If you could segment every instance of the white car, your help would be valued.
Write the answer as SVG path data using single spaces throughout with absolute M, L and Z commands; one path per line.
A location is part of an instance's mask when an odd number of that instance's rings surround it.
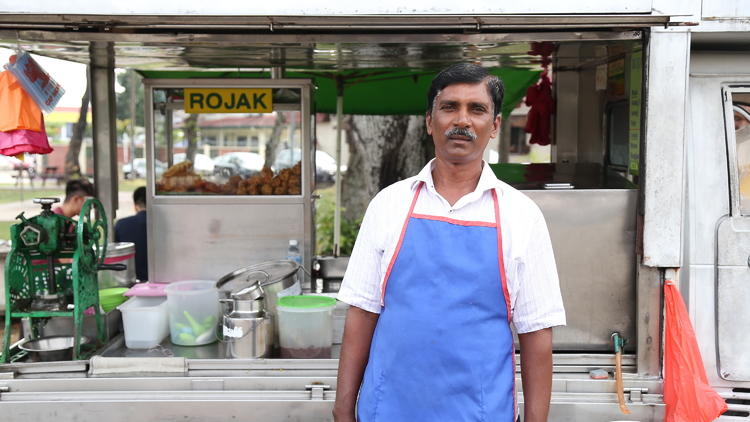
M 194 157 L 193 164 L 193 168 L 196 173 L 201 174 L 208 175 L 213 174 L 215 165 L 213 160 L 207 155 L 199 153 L 196 153 Z M 174 164 L 184 161 L 186 157 L 186 153 L 178 153 L 174 155 Z
M 147 173 L 146 158 L 134 158 L 131 167 L 131 163 L 125 163 L 122 167 L 124 179 L 145 178 Z M 157 178 L 161 177 L 162 173 L 166 170 L 167 166 L 165 163 L 155 159 L 155 177 Z
M 249 177 L 259 172 L 263 168 L 265 161 L 263 157 L 257 153 L 247 152 L 233 152 L 221 155 L 215 158 L 213 162 L 214 164 L 213 173 L 221 176 L 228 177 L 235 175 L 239 175 L 245 178 Z
M 336 165 L 336 161 L 332 156 L 325 152 L 320 150 L 315 150 L 316 176 L 316 182 L 321 183 L 331 183 L 335 181 Z M 291 167 L 301 160 L 301 149 L 296 148 L 292 149 L 285 149 L 278 152 L 273 166 L 274 171 L 278 171 L 285 168 Z M 346 168 L 342 166 L 341 171 L 344 172 Z

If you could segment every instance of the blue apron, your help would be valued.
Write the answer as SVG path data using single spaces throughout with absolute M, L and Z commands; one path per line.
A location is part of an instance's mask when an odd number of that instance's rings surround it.
M 495 212 L 495 223 L 463 221 L 434 216 L 414 214 L 414 207 L 424 186 L 421 182 L 416 191 L 383 285 L 383 305 L 373 337 L 370 353 L 357 404 L 357 417 L 360 422 L 428 421 L 432 422 L 487 421 L 514 422 L 516 415 L 514 346 L 510 323 L 510 303 L 502 259 L 502 241 L 497 194 L 492 190 Z

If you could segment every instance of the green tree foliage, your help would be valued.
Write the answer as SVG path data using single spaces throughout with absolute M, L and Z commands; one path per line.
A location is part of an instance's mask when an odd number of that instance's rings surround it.
M 129 69 L 124 72 L 118 73 L 116 77 L 119 85 L 125 87 L 124 91 L 116 94 L 116 116 L 117 120 L 128 121 L 131 119 L 130 103 L 131 99 L 131 78 L 135 77 L 136 95 L 136 126 L 144 127 L 144 91 L 141 76 L 137 74 L 134 70 Z
M 316 204 L 316 253 L 319 255 L 333 255 L 334 221 L 334 212 L 335 208 L 334 193 L 334 188 L 331 188 L 319 191 L 320 197 Z M 361 224 L 362 218 L 352 219 L 347 218 L 342 214 L 340 255 L 349 256 L 352 250 Z

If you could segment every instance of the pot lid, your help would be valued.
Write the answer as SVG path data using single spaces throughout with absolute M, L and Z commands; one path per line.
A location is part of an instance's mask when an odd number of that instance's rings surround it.
M 135 244 L 132 242 L 117 242 L 113 243 L 110 243 L 107 245 L 106 254 L 107 257 L 117 257 L 136 253 L 135 252 Z
M 279 282 L 287 277 L 294 275 L 300 268 L 299 264 L 294 261 L 288 260 L 278 260 L 274 261 L 268 261 L 242 268 L 225 275 L 216 282 L 216 286 L 220 291 L 227 292 L 231 292 L 243 289 L 247 287 L 255 282 L 259 282 L 261 287 L 267 286 Z
M 336 305 L 336 299 L 330 297 L 313 295 L 299 295 L 295 296 L 286 296 L 279 298 L 277 305 L 281 308 L 307 309 L 328 308 Z

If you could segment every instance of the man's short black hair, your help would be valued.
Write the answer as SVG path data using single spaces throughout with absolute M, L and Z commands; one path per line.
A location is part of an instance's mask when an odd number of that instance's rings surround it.
M 133 200 L 134 204 L 138 205 L 145 208 L 146 204 L 146 188 L 145 186 L 141 186 L 137 188 L 136 188 L 133 193 Z
M 65 196 L 65 203 L 71 199 L 75 196 L 82 196 L 86 197 L 90 196 L 94 196 L 94 188 L 92 184 L 86 180 L 82 179 L 78 179 L 74 180 L 70 180 L 66 183 Z
M 496 76 L 489 73 L 484 67 L 471 63 L 456 63 L 444 69 L 438 73 L 432 81 L 427 97 L 427 112 L 431 114 L 435 99 L 437 95 L 441 90 L 450 85 L 460 83 L 476 84 L 477 83 L 485 82 L 487 87 L 488 93 L 494 105 L 494 113 L 493 117 L 497 117 L 501 110 L 504 92 L 504 87 L 502 81 Z

